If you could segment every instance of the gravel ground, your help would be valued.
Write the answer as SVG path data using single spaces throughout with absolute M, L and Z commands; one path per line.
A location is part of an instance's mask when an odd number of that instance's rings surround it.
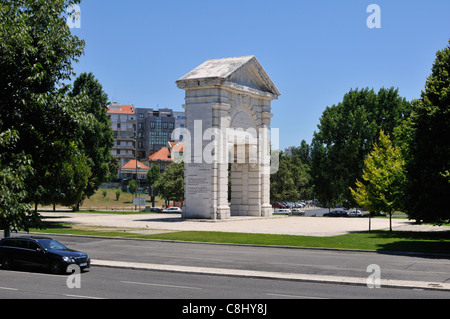
M 110 214 L 92 214 L 57 212 L 55 213 L 41 213 L 50 221 L 71 223 L 80 225 L 109 227 L 139 230 L 142 233 L 156 233 L 176 231 L 208 231 L 277 234 L 315 236 L 325 237 L 346 234 L 352 232 L 367 231 L 369 226 L 368 218 L 354 218 L 300 217 L 274 216 L 269 218 L 236 217 L 223 221 L 199 220 L 182 220 L 179 214 L 134 214 L 128 215 Z M 449 231 L 450 227 L 441 227 L 425 225 L 416 225 L 405 219 L 392 219 L 393 230 L 412 231 Z M 389 230 L 389 218 L 372 218 L 371 223 L 372 230 Z

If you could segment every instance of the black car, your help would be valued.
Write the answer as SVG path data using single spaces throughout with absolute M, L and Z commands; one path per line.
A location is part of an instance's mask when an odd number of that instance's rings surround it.
M 347 211 L 343 210 L 334 210 L 336 211 L 332 211 L 329 213 L 324 213 L 323 216 L 326 217 L 347 217 L 348 215 Z
M 12 237 L 0 240 L 0 260 L 3 269 L 11 269 L 14 265 L 31 266 L 38 266 L 43 267 L 55 274 L 66 272 L 69 265 L 78 265 L 82 270 L 90 267 L 90 259 L 87 254 L 69 249 L 54 239 L 43 237 Z

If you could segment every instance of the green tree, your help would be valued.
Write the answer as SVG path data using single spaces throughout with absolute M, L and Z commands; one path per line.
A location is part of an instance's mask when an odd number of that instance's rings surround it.
M 303 164 L 305 164 L 309 165 L 311 160 L 311 148 L 309 144 L 304 140 L 302 140 L 300 146 L 298 147 L 293 147 L 292 150 L 292 156 L 296 157 L 300 157 L 299 158 Z
M 80 147 L 86 156 L 86 161 L 91 173 L 88 178 L 86 186 L 77 204 L 77 209 L 82 201 L 87 197 L 93 196 L 103 182 L 107 180 L 109 172 L 109 165 L 113 160 L 111 149 L 114 144 L 114 137 L 110 119 L 107 113 L 106 106 L 108 102 L 107 94 L 103 90 L 102 86 L 92 73 L 81 73 L 74 82 L 73 90 L 68 95 L 74 97 L 78 96 L 87 98 L 88 103 L 84 105 L 82 111 L 93 116 L 93 121 L 86 131 L 80 132 Z
M 161 175 L 159 166 L 155 165 L 151 167 L 146 176 L 147 183 L 150 185 L 153 185 L 159 178 L 160 180 Z
M 79 164 L 83 155 L 77 140 L 79 133 L 88 129 L 92 123 L 92 117 L 81 111 L 86 101 L 78 97 L 71 98 L 67 94 L 69 87 L 65 82 L 73 76 L 71 64 L 83 53 L 84 42 L 72 34 L 66 23 L 66 11 L 72 4 L 78 4 L 80 0 L 58 0 L 52 1 L 30 0 L 0 0 L 0 75 L 0 104 L 2 108 L 0 115 L 0 131 L 15 130 L 20 138 L 11 151 L 15 154 L 25 154 L 31 156 L 33 173 L 26 176 L 25 182 L 27 202 L 48 204 L 55 200 L 54 193 L 67 194 L 60 178 L 66 173 L 61 170 L 61 164 L 68 161 L 74 164 L 69 158 L 75 155 Z M 73 168 L 79 173 L 89 174 L 87 170 Z M 78 180 L 82 182 L 85 177 L 79 176 Z M 69 170 L 65 171 L 70 175 Z
M 392 213 L 402 208 L 404 187 L 406 181 L 405 172 L 405 163 L 400 149 L 392 145 L 389 135 L 385 135 L 383 131 L 380 131 L 379 144 L 374 144 L 373 150 L 367 157 L 364 163 L 364 168 L 362 177 L 363 181 L 357 180 L 356 185 L 356 189 L 349 188 L 357 203 L 371 211 L 382 211 L 389 214 L 390 222 L 390 231 L 392 231 Z
M 318 131 L 314 133 L 311 154 L 311 163 L 313 183 L 315 187 L 315 193 L 321 202 L 329 204 L 340 203 L 347 207 L 354 207 L 356 203 L 349 188 L 354 186 L 357 179 L 361 178 L 365 158 L 372 149 L 372 144 L 378 140 L 380 129 L 391 135 L 395 128 L 400 125 L 410 115 L 410 103 L 398 95 L 398 90 L 393 88 L 389 89 L 381 88 L 377 94 L 373 89 L 352 90 L 345 95 L 342 102 L 326 108 L 320 120 Z
M 122 192 L 120 189 L 117 189 L 115 193 L 116 199 L 116 201 L 119 201 L 120 196 Z
M 130 180 L 128 184 L 128 189 L 130 193 L 135 194 L 137 190 L 137 184 L 135 180 Z
M 407 163 L 407 173 L 408 181 L 406 206 L 409 217 L 413 219 L 440 224 L 450 221 L 450 211 L 448 207 L 448 196 L 450 192 L 450 65 L 450 40 L 449 45 L 444 49 L 437 52 L 431 73 L 426 82 L 425 90 L 421 95 L 421 99 L 413 102 L 413 113 L 411 122 L 412 136 L 409 148 L 409 155 Z
M 152 207 L 156 206 L 155 205 L 155 197 L 154 186 L 155 182 L 159 180 L 161 176 L 160 170 L 159 166 L 155 165 L 148 171 L 148 172 L 146 176 L 147 183 L 149 184 L 151 189 L 151 194 L 150 192 L 152 203 Z
M 300 195 L 298 191 L 297 187 L 295 183 L 295 178 L 293 170 L 294 165 L 292 160 L 290 156 L 288 156 L 282 152 L 280 152 L 279 157 L 279 167 L 278 171 L 270 176 L 270 196 L 271 202 L 286 201 L 296 201 L 300 199 Z
M 39 216 L 35 215 L 31 210 L 31 206 L 26 201 L 25 179 L 33 173 L 30 157 L 23 154 L 14 154 L 10 152 L 12 147 L 18 140 L 18 133 L 15 131 L 8 130 L 0 134 L 0 229 L 4 230 L 4 237 L 9 237 L 11 231 L 16 231 L 22 229 L 28 230 L 29 226 L 37 226 L 35 221 L 39 220 Z
M 161 197 L 167 201 L 173 200 L 176 201 L 180 201 L 184 200 L 184 162 L 178 163 L 173 162 L 166 167 L 166 170 L 161 176 L 154 184 L 154 188 L 158 191 Z
M 334 166 L 331 158 L 326 155 L 328 151 L 323 144 L 316 139 L 313 139 L 311 154 L 312 159 L 311 164 L 311 177 L 313 182 L 314 196 L 318 199 L 322 206 L 328 207 L 330 211 L 335 204 L 342 202 L 342 178 L 335 172 L 336 166 Z

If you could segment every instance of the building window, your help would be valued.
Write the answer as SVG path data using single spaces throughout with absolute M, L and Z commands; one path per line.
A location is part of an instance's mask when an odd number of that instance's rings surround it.
M 150 128 L 154 129 L 155 127 L 155 122 L 152 121 L 150 124 Z

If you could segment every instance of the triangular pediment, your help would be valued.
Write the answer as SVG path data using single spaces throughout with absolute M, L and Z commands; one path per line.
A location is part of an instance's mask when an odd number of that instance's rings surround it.
M 266 80 L 264 76 L 261 75 L 259 69 L 254 63 L 250 63 L 231 74 L 227 80 L 234 83 L 245 86 L 265 92 L 276 93 L 270 83 Z
M 207 80 L 218 79 L 242 86 L 248 87 L 260 91 L 270 93 L 277 97 L 281 94 L 280 93 L 258 61 L 255 56 L 243 56 L 245 57 L 240 57 L 208 60 L 178 80 L 177 83 L 179 85 L 186 82 Z

